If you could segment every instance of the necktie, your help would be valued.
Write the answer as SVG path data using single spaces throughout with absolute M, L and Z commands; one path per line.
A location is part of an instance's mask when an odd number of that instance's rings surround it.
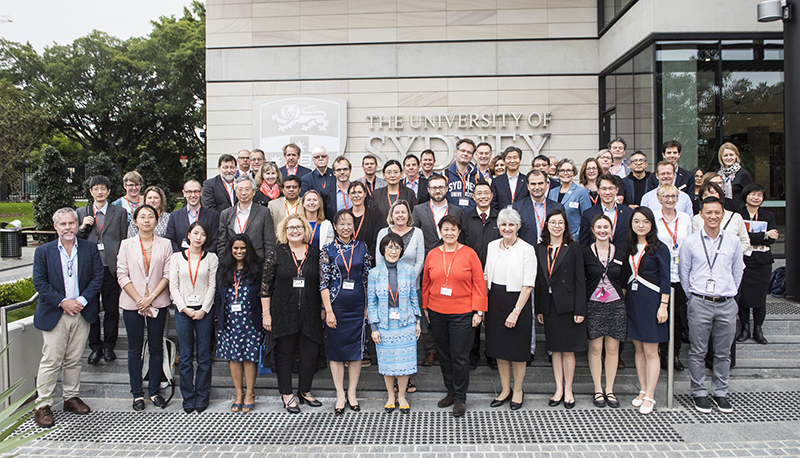
M 487 216 L 485 212 L 483 213 L 481 213 L 482 224 L 483 222 L 484 226 L 486 222 L 486 218 Z

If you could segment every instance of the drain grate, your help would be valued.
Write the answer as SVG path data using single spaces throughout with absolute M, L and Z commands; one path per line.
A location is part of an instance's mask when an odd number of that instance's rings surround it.
M 773 302 L 766 302 L 767 312 L 768 315 L 800 315 L 800 307 L 791 303 L 784 301 L 777 301 Z
M 729 393 L 728 398 L 735 410 L 731 413 L 721 413 L 715 408 L 711 414 L 704 414 L 695 410 L 693 398 L 689 395 L 676 395 L 676 400 L 691 414 L 693 422 L 700 423 L 741 423 L 787 421 L 800 421 L 800 412 L 797 408 L 800 403 L 800 391 L 786 391 L 784 392 L 761 392 Z

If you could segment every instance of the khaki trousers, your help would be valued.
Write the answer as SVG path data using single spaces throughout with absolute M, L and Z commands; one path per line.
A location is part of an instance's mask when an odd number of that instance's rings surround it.
M 38 400 L 44 401 L 42 405 L 51 405 L 52 401 L 51 397 L 56 387 L 59 369 L 63 366 L 62 386 L 64 400 L 78 396 L 80 387 L 81 357 L 86 346 L 90 325 L 80 313 L 73 317 L 64 312 L 56 327 L 50 331 L 42 331 L 43 339 L 42 356 L 37 377 L 38 391 Z

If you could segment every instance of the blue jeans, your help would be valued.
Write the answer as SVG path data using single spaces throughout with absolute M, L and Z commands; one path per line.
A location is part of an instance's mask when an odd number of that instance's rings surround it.
M 145 318 L 147 321 L 147 333 L 149 348 L 150 381 L 147 386 L 151 397 L 159 395 L 162 370 L 163 352 L 163 344 L 162 337 L 167 309 L 159 309 L 158 316 L 154 318 L 141 316 L 136 310 L 123 310 L 123 318 L 128 338 L 128 369 L 131 389 L 134 399 L 144 397 L 142 385 L 142 354 L 144 341 Z
M 201 320 L 195 320 L 176 309 L 175 318 L 175 325 L 177 333 L 180 351 L 180 361 L 179 365 L 180 377 L 180 387 L 183 400 L 183 408 L 207 407 L 209 403 L 212 373 L 212 343 L 214 331 L 212 314 L 207 313 Z M 195 343 L 197 347 L 196 359 L 197 363 L 196 374 L 193 367 Z

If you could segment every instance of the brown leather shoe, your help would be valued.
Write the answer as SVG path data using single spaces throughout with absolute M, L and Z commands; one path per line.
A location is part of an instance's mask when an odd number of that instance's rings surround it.
M 91 410 L 89 406 L 83 402 L 79 397 L 73 397 L 63 402 L 63 410 L 66 411 L 73 412 L 77 414 L 82 415 L 88 414 Z
M 455 402 L 453 406 L 453 416 L 457 418 L 459 417 L 463 417 L 465 415 L 466 407 L 465 403 L 461 402 Z
M 618 362 L 618 369 L 624 369 L 626 367 L 624 362 L 621 357 L 620 359 L 619 357 Z
M 424 366 L 432 366 L 434 363 L 436 359 L 436 354 L 432 353 L 427 353 L 423 359 L 421 365 Z
M 55 423 L 53 414 L 50 406 L 45 406 L 38 408 L 35 412 L 34 417 L 36 422 L 40 427 L 47 428 L 53 427 Z
M 439 408 L 445 408 L 450 406 L 453 405 L 454 400 L 453 396 L 448 394 L 448 395 L 441 399 L 437 404 Z

